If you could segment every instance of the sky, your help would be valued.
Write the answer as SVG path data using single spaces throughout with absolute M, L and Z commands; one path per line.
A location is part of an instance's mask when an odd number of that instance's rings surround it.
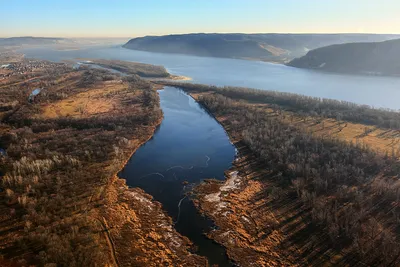
M 66 37 L 134 37 L 148 35 L 158 35 L 182 33 L 215 32 L 234 33 L 393 33 L 400 34 L 400 0 L 0 0 L 0 37 L 25 36 Z

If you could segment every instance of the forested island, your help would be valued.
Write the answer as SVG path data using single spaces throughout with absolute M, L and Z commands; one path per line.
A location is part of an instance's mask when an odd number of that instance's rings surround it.
M 293 60 L 287 65 L 300 68 L 315 69 L 323 71 L 351 74 L 358 74 L 384 76 L 400 76 L 400 39 L 381 42 L 355 43 L 349 43 L 324 47 L 310 51 L 304 56 Z

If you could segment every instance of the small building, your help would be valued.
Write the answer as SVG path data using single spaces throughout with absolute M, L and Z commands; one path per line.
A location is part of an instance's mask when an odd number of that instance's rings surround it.
M 28 101 L 31 103 L 33 103 L 35 99 L 35 98 L 42 90 L 41 88 L 37 88 L 35 89 L 34 89 L 30 95 L 29 94 Z

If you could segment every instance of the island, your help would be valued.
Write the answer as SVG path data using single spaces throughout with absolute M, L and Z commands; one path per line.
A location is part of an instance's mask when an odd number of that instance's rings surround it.
M 400 63 L 399 59 L 400 49 L 400 39 L 381 42 L 350 43 L 328 46 L 309 51 L 305 56 L 293 60 L 286 65 L 299 68 L 313 69 L 330 72 L 350 74 L 375 75 L 380 76 L 400 76 Z

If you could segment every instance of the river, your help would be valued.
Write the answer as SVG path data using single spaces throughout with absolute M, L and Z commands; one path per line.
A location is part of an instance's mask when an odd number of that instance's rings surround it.
M 185 194 L 195 184 L 206 178 L 224 179 L 224 171 L 230 168 L 235 155 L 235 150 L 223 128 L 197 103 L 181 90 L 166 86 L 165 89 L 159 92 L 164 119 L 152 138 L 135 153 L 119 175 L 127 180 L 127 184 L 132 187 L 140 187 L 150 194 L 158 201 L 162 203 L 163 207 L 174 220 L 176 230 L 187 237 L 198 247 L 197 253 L 207 257 L 210 263 L 222 266 L 231 266 L 223 247 L 206 238 L 203 233 L 209 231 L 213 226 L 211 222 L 200 215 Z M 49 47 L 24 49 L 20 51 L 28 57 L 44 59 L 53 61 L 72 60 L 80 58 L 91 58 L 127 60 L 165 66 L 171 74 L 191 77 L 194 82 L 222 86 L 229 85 L 290 92 L 320 97 L 331 98 L 375 106 L 396 109 L 400 109 L 400 79 L 388 77 L 372 77 L 329 74 L 262 62 L 231 59 L 197 57 L 193 56 L 153 53 L 129 50 L 114 45 L 114 47 L 94 47 L 77 50 L 56 50 Z
M 155 53 L 131 50 L 125 49 L 119 46 L 104 47 L 98 46 L 74 50 L 58 50 L 51 47 L 31 48 L 19 50 L 28 57 L 44 59 L 53 61 L 72 60 L 78 58 L 93 58 L 126 60 L 165 66 L 169 72 L 173 74 L 191 77 L 193 82 L 223 86 L 239 86 L 296 93 L 312 96 L 342 100 L 379 107 L 395 109 L 400 109 L 400 78 L 392 77 L 379 77 L 331 74 L 310 70 L 299 69 L 271 63 L 233 59 L 200 57 L 184 55 Z
M 235 149 L 221 125 L 211 116 L 195 101 L 181 90 L 165 86 L 165 90 L 159 91 L 160 99 L 160 104 L 164 114 L 164 119 L 151 140 L 138 149 L 118 176 L 126 179 L 129 186 L 134 187 L 140 187 L 150 194 L 158 201 L 162 203 L 163 207 L 174 220 L 177 231 L 186 236 L 198 247 L 197 253 L 207 257 L 210 263 L 222 266 L 231 266 L 223 248 L 206 237 L 203 233 L 209 231 L 212 226 L 211 222 L 198 213 L 192 202 L 184 194 L 195 184 L 206 178 L 224 179 L 224 171 L 230 168 L 235 156 Z

